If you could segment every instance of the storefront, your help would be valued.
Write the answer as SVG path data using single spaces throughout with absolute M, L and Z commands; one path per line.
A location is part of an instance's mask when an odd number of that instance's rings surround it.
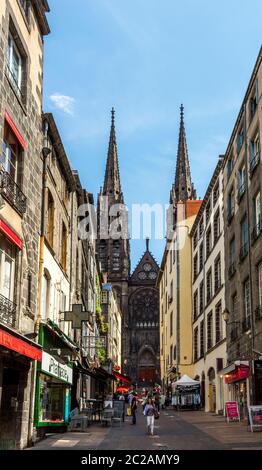
M 248 415 L 249 397 L 249 385 L 250 369 L 248 361 L 235 361 L 235 363 L 230 365 L 222 371 L 224 377 L 224 381 L 228 388 L 228 394 L 229 400 L 237 402 L 239 409 L 241 419 L 246 419 Z
M 25 447 L 30 444 L 31 436 L 31 430 L 29 425 L 32 415 L 31 402 L 32 402 L 34 386 L 34 369 L 35 361 L 41 361 L 42 357 L 42 352 L 41 348 L 38 344 L 5 325 L 1 325 L 0 328 L 0 449 L 20 449 Z
M 47 432 L 65 431 L 69 420 L 71 393 L 71 389 L 73 382 L 73 375 L 72 360 L 75 348 L 74 344 L 56 325 L 49 322 L 49 324 L 41 324 L 40 329 L 39 340 L 43 346 L 42 361 L 38 365 L 36 385 L 35 416 L 35 424 L 37 431 L 37 436 L 41 437 Z
M 255 404 L 258 405 L 262 405 L 262 361 L 260 360 L 256 360 L 254 361 L 254 365 L 255 385 Z

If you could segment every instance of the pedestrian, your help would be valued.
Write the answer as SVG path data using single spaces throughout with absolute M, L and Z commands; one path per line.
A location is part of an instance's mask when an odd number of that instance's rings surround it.
M 125 399 L 124 395 L 122 392 L 120 396 L 119 394 L 119 399 L 120 401 L 124 401 Z
M 154 403 L 152 398 L 149 398 L 146 405 L 143 413 L 144 415 L 147 419 L 147 426 L 148 434 L 149 434 L 153 435 L 154 431 L 154 423 L 155 415 L 157 412 L 156 407 L 155 409 Z
M 136 423 L 136 419 L 137 403 L 137 393 L 134 393 L 133 396 L 131 403 L 132 422 L 133 425 L 137 424 Z
M 166 398 L 164 394 L 162 392 L 160 399 L 161 410 L 162 409 L 166 408 L 165 407 Z
M 158 391 L 155 396 L 155 401 L 154 399 L 155 406 L 159 414 L 160 408 L 160 397 Z

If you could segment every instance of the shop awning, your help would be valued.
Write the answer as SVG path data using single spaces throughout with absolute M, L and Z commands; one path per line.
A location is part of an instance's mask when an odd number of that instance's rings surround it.
M 33 360 L 42 361 L 42 349 L 40 345 L 22 335 L 10 328 L 3 325 L 1 325 L 0 332 L 0 345 L 6 348 L 16 352 Z
M 51 330 L 56 333 L 56 334 L 69 348 L 73 350 L 77 350 L 79 349 L 77 345 L 64 333 L 62 331 L 58 326 L 57 324 L 52 321 L 53 320 L 48 319 L 45 325 L 46 326 Z
M 247 361 L 235 361 L 235 362 L 229 365 L 225 368 L 220 371 L 221 376 L 222 375 L 225 375 L 237 369 L 238 366 L 242 365 L 249 366 L 249 362 Z
M 96 366 L 93 370 L 93 374 L 94 372 L 97 379 L 106 380 L 108 379 L 115 380 L 115 377 L 104 369 L 105 368 L 100 367 L 96 368 Z
M 126 383 L 132 384 L 131 383 L 131 379 L 127 376 L 123 375 L 118 372 L 113 372 L 114 377 L 118 380 L 120 380 Z
M 250 370 L 249 363 L 248 361 L 235 361 L 234 363 L 230 365 L 226 368 L 220 372 L 224 375 L 224 379 L 225 383 L 231 383 L 239 381 L 248 378 L 250 374 Z

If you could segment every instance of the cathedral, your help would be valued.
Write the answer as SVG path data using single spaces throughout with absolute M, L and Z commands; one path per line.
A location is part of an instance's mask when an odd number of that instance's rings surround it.
M 108 236 L 108 228 L 119 220 L 119 214 L 126 213 L 126 227 L 128 226 L 127 219 L 127 212 L 124 205 L 124 197 L 121 187 L 115 127 L 115 112 L 112 108 L 111 126 L 104 183 L 98 196 L 97 211 L 98 227 L 97 250 L 102 272 L 106 273 L 108 282 L 112 284 L 122 311 L 122 371 L 131 377 L 133 383 L 140 387 L 154 386 L 156 383 L 160 384 L 159 315 L 159 294 L 156 284 L 159 269 L 158 265 L 149 249 L 149 240 L 146 240 L 146 249 L 133 273 L 130 272 L 130 247 L 128 234 L 123 235 L 123 227 L 119 227 L 122 236 Z M 107 214 L 107 227 L 103 213 Z

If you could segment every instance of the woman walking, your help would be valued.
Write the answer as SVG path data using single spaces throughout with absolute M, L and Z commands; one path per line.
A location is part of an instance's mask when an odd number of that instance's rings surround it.
M 143 412 L 144 416 L 146 416 L 147 420 L 147 426 L 148 434 L 149 434 L 153 435 L 154 431 L 154 424 L 155 414 L 157 411 L 154 405 L 152 398 L 149 398 Z

